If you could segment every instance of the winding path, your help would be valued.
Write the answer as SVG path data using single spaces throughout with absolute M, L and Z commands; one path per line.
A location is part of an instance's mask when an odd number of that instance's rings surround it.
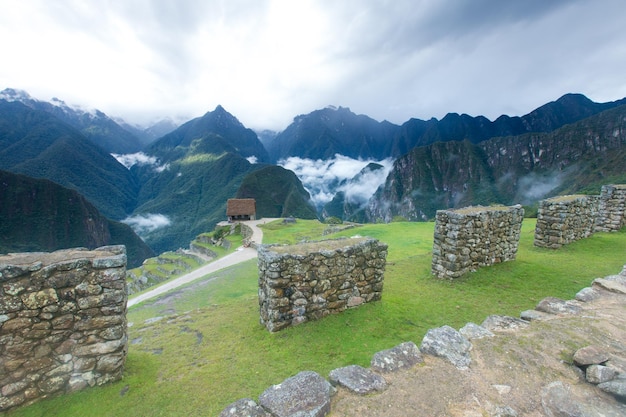
M 251 247 L 239 247 L 236 251 L 232 253 L 207 264 L 191 272 L 181 276 L 158 287 L 128 299 L 127 306 L 129 308 L 137 304 L 165 293 L 195 280 L 209 274 L 234 265 L 257 257 L 257 250 Z M 258 220 L 242 222 L 251 228 L 253 233 L 250 239 L 251 242 L 258 244 L 262 243 L 263 235 L 263 230 L 257 226 L 276 219 L 262 219 Z

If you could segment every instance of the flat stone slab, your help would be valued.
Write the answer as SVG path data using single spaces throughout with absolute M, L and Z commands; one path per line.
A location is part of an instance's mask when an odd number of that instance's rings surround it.
M 428 354 L 446 359 L 459 369 L 465 369 L 470 365 L 471 361 L 469 353 L 472 346 L 470 342 L 466 339 L 457 331 L 453 328 L 449 326 L 443 326 L 428 331 L 424 337 L 420 346 L 420 352 Z
M 522 312 L 521 311 L 520 318 L 526 321 L 536 321 L 547 320 L 554 317 L 554 315 L 540 311 L 534 310 L 526 310 Z
M 574 315 L 579 314 L 582 310 L 582 308 L 570 301 L 566 301 L 555 297 L 546 297 L 538 303 L 535 309 L 538 311 L 543 312 L 550 314 L 569 314 Z
M 379 375 L 369 370 L 358 365 L 352 365 L 336 369 L 335 369 L 330 372 L 329 379 L 334 386 L 340 385 L 358 394 L 366 394 L 384 391 L 387 387 L 387 383 L 385 379 Z
M 598 278 L 593 281 L 593 285 L 601 288 L 605 290 L 613 293 L 622 294 L 626 294 L 626 285 L 622 284 L 620 281 L 601 278 Z
M 602 364 L 610 359 L 609 355 L 604 350 L 599 347 L 595 346 L 588 346 L 577 350 L 573 356 L 573 360 L 576 365 L 581 366 L 586 366 L 596 364 Z
M 271 386 L 262 393 L 259 398 L 259 404 L 276 417 L 319 417 L 326 416 L 330 411 L 331 397 L 336 391 L 329 382 L 318 374 L 312 371 L 303 371 L 292 377 L 287 379 L 280 384 Z
M 469 340 L 476 339 L 480 339 L 486 337 L 494 337 L 493 333 L 487 329 L 475 323 L 469 322 L 464 327 L 459 330 L 459 333 L 467 339 Z
M 412 342 L 405 342 L 393 348 L 377 352 L 373 357 L 371 361 L 371 368 L 380 372 L 394 372 L 403 369 L 407 369 L 419 363 L 423 362 L 422 356 L 417 346 Z
M 228 406 L 220 413 L 218 417 L 272 417 L 271 414 L 266 411 L 261 407 L 253 400 L 248 398 L 247 398 L 236 401 Z
M 481 325 L 487 329 L 491 331 L 498 331 L 515 330 L 527 328 L 530 323 L 524 320 L 509 316 L 491 315 L 485 319 Z
M 576 294 L 575 299 L 582 302 L 589 302 L 597 299 L 601 297 L 602 296 L 601 292 L 594 288 L 590 287 L 586 287 L 582 289 Z

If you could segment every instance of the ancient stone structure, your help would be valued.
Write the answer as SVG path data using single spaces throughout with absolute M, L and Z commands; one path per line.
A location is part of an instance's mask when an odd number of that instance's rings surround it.
M 556 197 L 540 201 L 536 227 L 534 245 L 540 247 L 546 247 L 555 249 L 575 241 L 588 237 L 596 232 L 615 232 L 626 226 L 626 185 L 604 185 L 600 195 L 573 195 Z
M 597 196 L 571 195 L 552 198 L 540 201 L 538 210 L 535 234 L 534 245 L 540 247 L 557 248 L 575 241 L 588 237 L 594 233 L 598 209 Z
M 310 320 L 314 320 L 364 303 L 381 299 L 387 252 L 387 245 L 371 238 L 351 238 L 330 240 L 292 245 L 261 245 L 258 251 L 260 319 L 269 331 L 274 332 Z
M 127 352 L 126 291 L 126 252 L 124 246 L 107 246 L 91 251 L 84 249 L 73 249 L 47 253 L 25 253 L 0 256 L 0 411 L 58 394 L 76 391 L 86 387 L 104 384 L 121 378 Z
M 439 278 L 457 278 L 480 267 L 516 259 L 524 210 L 519 204 L 511 207 L 499 206 L 481 207 L 483 206 L 470 207 L 454 210 L 437 210 L 434 237 L 432 267 L 432 273 Z
M 606 185 L 602 187 L 598 205 L 598 218 L 596 224 L 596 231 L 609 232 L 617 231 L 626 225 L 626 183 L 619 185 Z

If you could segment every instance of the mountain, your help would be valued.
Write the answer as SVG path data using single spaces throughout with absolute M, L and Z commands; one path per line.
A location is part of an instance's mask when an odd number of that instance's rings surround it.
M 276 161 L 292 156 L 313 159 L 330 159 L 337 153 L 357 159 L 397 157 L 404 155 L 416 146 L 422 146 L 437 142 L 468 140 L 473 143 L 478 143 L 493 137 L 519 135 L 532 132 L 548 132 L 567 124 L 572 123 L 600 112 L 626 103 L 626 99 L 607 103 L 596 103 L 581 94 L 566 94 L 557 100 L 546 104 L 521 117 L 500 116 L 493 122 L 483 116 L 474 117 L 466 114 L 448 113 L 441 121 L 434 118 L 426 121 L 413 118 L 399 126 L 384 121 L 380 123 L 364 115 L 356 115 L 346 108 L 327 108 L 296 117 L 291 125 L 273 139 L 265 143 L 272 160 Z
M 372 222 L 378 219 L 389 220 L 397 214 L 412 220 L 425 220 L 433 217 L 437 209 L 461 207 L 469 205 L 500 203 L 505 204 L 532 204 L 548 196 L 585 192 L 598 193 L 602 184 L 626 182 L 624 163 L 626 159 L 626 105 L 616 107 L 608 105 L 609 109 L 547 133 L 531 133 L 515 136 L 498 137 L 476 143 L 469 140 L 440 142 L 414 148 L 407 154 L 397 159 L 384 185 L 378 189 L 368 204 L 368 217 Z M 552 120 L 555 124 L 564 121 L 557 111 L 535 113 L 536 120 Z
M 174 121 L 168 118 L 160 120 L 146 128 L 138 125 L 129 124 L 122 119 L 115 119 L 116 123 L 124 129 L 131 133 L 138 138 L 143 148 L 149 145 L 159 138 L 175 130 L 178 126 Z
M 351 112 L 349 108 L 339 107 L 340 108 L 329 107 L 304 115 L 297 116 L 291 124 L 271 141 L 267 141 L 266 145 L 272 161 L 277 161 L 290 156 L 313 159 L 329 159 L 338 154 L 357 159 L 378 158 L 383 159 L 387 156 L 389 143 L 399 127 L 388 122 L 378 122 L 364 115 L 357 115 Z
M 208 112 L 203 116 L 192 120 L 184 124 L 172 132 L 164 136 L 148 147 L 146 153 L 159 157 L 164 162 L 177 159 L 188 153 L 189 149 L 201 144 L 204 149 L 198 149 L 198 153 L 207 152 L 213 153 L 230 152 L 245 158 L 256 158 L 257 163 L 269 162 L 269 156 L 253 130 L 247 128 L 221 106 L 218 105 L 213 112 Z
M 89 140 L 74 128 L 49 113 L 32 109 L 19 102 L 8 102 L 0 99 L 0 169 L 22 174 L 35 178 L 46 178 L 82 194 L 106 216 L 113 219 L 122 219 L 135 208 L 138 189 L 138 183 L 132 174 L 106 151 Z
M 135 135 L 122 127 L 112 119 L 99 110 L 86 111 L 78 107 L 72 106 L 57 98 L 53 98 L 50 102 L 42 101 L 34 99 L 25 91 L 8 88 L 0 92 L 0 100 L 19 102 L 33 109 L 49 113 L 78 130 L 87 138 L 110 153 L 133 153 L 138 151 L 145 145 Z
M 32 251 L 52 251 L 65 248 L 84 247 L 91 249 L 107 245 L 122 244 L 126 246 L 129 267 L 139 266 L 147 258 L 155 255 L 152 251 L 127 225 L 109 220 L 99 213 L 97 209 L 76 191 L 68 189 L 45 179 L 34 179 L 29 177 L 0 170 L 0 253 Z
M 317 214 L 315 208 L 311 203 L 310 196 L 294 173 L 279 166 L 269 165 L 251 172 L 244 177 L 235 198 L 252 198 L 256 199 L 257 217 L 264 217 L 273 218 L 289 216 L 306 219 L 317 219 Z
M 198 234 L 213 230 L 216 223 L 226 219 L 226 201 L 235 196 L 245 176 L 260 167 L 253 162 L 265 162 L 270 158 L 253 131 L 244 127 L 236 118 L 219 106 L 215 110 L 188 122 L 151 144 L 145 151 L 147 155 L 159 161 L 157 166 L 152 165 L 134 166 L 131 170 L 139 178 L 141 185 L 138 206 L 133 215 L 146 217 L 158 215 L 168 218 L 169 224 L 140 234 L 152 248 L 159 252 L 185 246 Z
M 346 221 L 359 222 L 367 222 L 365 207 L 371 194 L 372 188 L 377 188 L 376 186 L 372 187 L 372 183 L 378 185 L 385 174 L 385 167 L 380 164 L 371 162 L 367 165 L 354 177 L 338 185 L 338 191 L 330 202 L 324 205 L 323 209 L 321 214 L 323 218 L 336 217 Z

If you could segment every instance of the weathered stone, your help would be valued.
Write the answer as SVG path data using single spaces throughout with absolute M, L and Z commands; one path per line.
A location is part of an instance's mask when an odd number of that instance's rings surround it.
M 491 315 L 486 318 L 481 325 L 487 329 L 491 331 L 501 331 L 522 329 L 527 327 L 530 325 L 527 321 L 509 316 Z
M 617 379 L 599 384 L 598 387 L 603 391 L 613 395 L 622 403 L 626 403 L 626 379 L 620 379 Z
M 573 358 L 574 363 L 579 366 L 584 366 L 596 364 L 602 364 L 609 360 L 609 356 L 607 352 L 600 348 L 596 346 L 589 346 L 579 349 L 574 353 Z
M 472 346 L 470 342 L 466 339 L 456 330 L 449 326 L 443 326 L 428 331 L 424 337 L 420 346 L 420 352 L 428 354 L 446 359 L 459 369 L 465 369 L 470 365 L 471 361 L 469 353 Z
M 609 280 L 601 278 L 598 278 L 593 281 L 593 285 L 610 292 L 621 294 L 626 294 L 626 286 L 618 281 L 614 280 Z
M 94 268 L 99 269 L 104 269 L 111 268 L 122 267 L 126 266 L 127 259 L 125 254 L 122 254 L 109 257 L 103 257 L 94 259 L 92 263 Z
M 125 339 L 119 339 L 121 340 L 107 341 L 108 342 L 95 343 L 91 345 L 82 346 L 75 348 L 74 352 L 76 356 L 93 356 L 102 355 L 118 351 L 125 345 Z
M 582 310 L 582 308 L 570 301 L 565 301 L 558 298 L 552 297 L 546 297 L 537 304 L 536 309 L 537 311 L 544 312 L 550 314 L 573 314 L 571 315 L 579 314 Z
M 394 372 L 401 369 L 407 369 L 419 363 L 423 363 L 423 359 L 417 346 L 412 342 L 405 342 L 392 348 L 375 353 L 371 361 L 371 365 L 372 369 L 382 372 Z
M 330 382 L 335 386 L 340 385 L 357 394 L 368 394 L 373 392 L 386 390 L 387 384 L 385 379 L 369 370 L 357 365 L 348 366 L 332 370 L 329 375 Z
M 615 371 L 609 367 L 601 365 L 594 364 L 587 367 L 585 375 L 588 382 L 594 384 L 598 384 L 610 381 L 614 379 L 616 375 Z
M 520 317 L 522 320 L 529 321 L 537 321 L 550 319 L 554 317 L 554 315 L 552 314 L 536 310 L 526 310 L 520 313 Z
M 228 406 L 220 413 L 218 417 L 272 417 L 270 414 L 257 404 L 254 400 L 247 398 L 236 401 Z
M 550 384 L 543 388 L 541 399 L 543 409 L 547 416 L 556 417 L 586 417 L 579 405 L 572 395 L 571 392 L 570 386 L 565 384 L 561 381 L 557 381 Z
M 601 297 L 601 293 L 597 290 L 594 288 L 590 287 L 586 287 L 582 289 L 576 294 L 575 299 L 582 302 L 588 302 L 592 301 Z
M 330 411 L 330 406 L 331 396 L 334 395 L 335 391 L 331 384 L 318 374 L 311 371 L 303 371 L 292 377 L 287 379 L 280 384 L 271 386 L 260 395 L 259 400 L 260 405 L 276 417 L 287 417 L 291 416 L 306 417 L 317 417 L 326 416 Z
M 23 304 L 30 309 L 38 309 L 48 305 L 58 303 L 59 300 L 56 292 L 53 288 L 49 288 L 37 292 L 22 294 L 21 297 Z
M 476 339 L 480 339 L 486 337 L 492 337 L 495 335 L 491 331 L 479 325 L 469 322 L 465 326 L 458 331 L 464 337 L 469 340 Z

